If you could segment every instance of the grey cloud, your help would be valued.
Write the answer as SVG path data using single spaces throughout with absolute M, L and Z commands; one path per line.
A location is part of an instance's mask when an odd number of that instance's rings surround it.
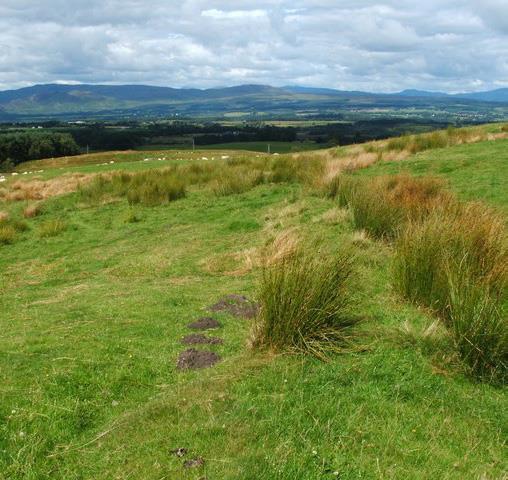
M 160 85 L 205 87 L 251 83 L 263 83 L 275 85 L 297 84 L 378 91 L 393 91 L 405 88 L 441 89 L 449 91 L 490 88 L 508 85 L 508 3 L 504 0 L 430 0 L 426 2 L 385 0 L 260 0 L 256 1 L 194 0 L 171 1 L 165 0 L 2 0 L 0 7 L 0 89 L 13 88 L 36 83 L 62 81 L 101 83 L 143 83 Z

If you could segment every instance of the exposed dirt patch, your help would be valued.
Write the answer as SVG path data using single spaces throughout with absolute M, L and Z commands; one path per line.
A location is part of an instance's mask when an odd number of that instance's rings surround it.
M 185 448 L 181 447 L 170 451 L 170 453 L 178 457 L 182 457 L 186 455 L 188 452 L 189 451 Z
M 186 345 L 205 344 L 223 344 L 223 339 L 216 337 L 211 337 L 201 334 L 191 334 L 182 338 L 182 343 Z
M 220 356 L 214 352 L 198 350 L 191 348 L 181 353 L 178 358 L 177 365 L 177 369 L 181 370 L 194 369 L 198 369 L 210 367 L 220 361 Z
M 205 317 L 198 319 L 198 320 L 187 325 L 188 328 L 196 330 L 204 330 L 213 329 L 221 327 L 221 324 L 215 319 L 211 317 Z
M 243 295 L 231 294 L 225 296 L 209 308 L 212 312 L 226 312 L 234 316 L 247 319 L 254 318 L 257 314 L 259 309 L 259 305 Z
M 202 467 L 204 464 L 205 463 L 203 458 L 202 457 L 198 457 L 194 459 L 190 459 L 184 462 L 184 467 L 187 468 L 191 468 Z

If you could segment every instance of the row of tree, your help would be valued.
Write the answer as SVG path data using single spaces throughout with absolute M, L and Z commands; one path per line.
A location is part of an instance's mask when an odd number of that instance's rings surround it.
M 66 156 L 79 154 L 80 149 L 71 134 L 54 132 L 18 132 L 16 133 L 6 133 L 0 134 L 0 172 L 26 161 L 45 158 Z

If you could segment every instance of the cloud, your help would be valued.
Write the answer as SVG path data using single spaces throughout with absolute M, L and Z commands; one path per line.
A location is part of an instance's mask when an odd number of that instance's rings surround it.
M 279 85 L 296 84 L 377 91 L 394 91 L 406 88 L 458 91 L 508 86 L 508 3 L 504 0 L 429 0 L 425 2 L 392 0 L 238 0 L 233 3 L 222 0 L 182 0 L 178 2 L 150 0 L 2 0 L 0 7 L 0 89 L 14 88 L 36 83 L 65 82 L 116 83 L 143 83 L 156 85 L 206 87 L 251 83 Z

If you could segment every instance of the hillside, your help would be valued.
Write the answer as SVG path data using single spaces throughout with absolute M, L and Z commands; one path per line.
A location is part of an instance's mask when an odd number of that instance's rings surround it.
M 104 85 L 71 85 L 49 84 L 29 87 L 16 90 L 0 91 L 0 121 L 29 120 L 55 118 L 68 119 L 91 118 L 117 118 L 122 116 L 151 117 L 174 115 L 193 116 L 218 116 L 235 112 L 245 116 L 252 115 L 327 114 L 361 110 L 367 112 L 372 109 L 409 109 L 430 110 L 436 114 L 444 112 L 457 115 L 473 115 L 492 120 L 505 117 L 508 113 L 508 99 L 504 91 L 499 91 L 457 96 L 426 92 L 408 91 L 397 94 L 381 94 L 298 87 L 277 88 L 263 85 L 243 85 L 229 88 L 197 89 L 180 89 L 139 85 L 108 86 Z
M 453 337 L 439 317 L 403 298 L 393 287 L 394 242 L 388 237 L 379 238 L 356 225 L 353 205 L 345 206 L 330 179 L 352 182 L 404 172 L 418 175 L 435 174 L 446 182 L 445 187 L 429 182 L 431 194 L 438 188 L 450 189 L 463 200 L 475 200 L 498 209 L 506 220 L 507 126 L 495 125 L 290 155 L 273 155 L 225 150 L 114 152 L 26 162 L 0 184 L 0 222 L 15 229 L 15 236 L 0 246 L 0 295 L 2 334 L 0 338 L 0 479 L 204 479 L 421 479 L 502 479 L 508 464 L 505 433 L 508 418 L 506 385 L 473 375 L 458 355 Z M 343 247 L 357 260 L 353 282 L 353 338 L 322 357 L 308 352 L 256 346 L 256 322 L 237 296 L 241 308 L 227 308 L 229 295 L 240 295 L 260 302 L 264 261 L 274 265 L 291 258 L 299 241 L 324 258 Z M 180 353 L 190 347 L 213 353 L 214 367 L 179 371 Z M 193 332 L 215 338 L 214 344 L 187 346 L 181 340 Z M 188 326 L 204 316 L 219 321 L 215 329 L 200 332 Z

